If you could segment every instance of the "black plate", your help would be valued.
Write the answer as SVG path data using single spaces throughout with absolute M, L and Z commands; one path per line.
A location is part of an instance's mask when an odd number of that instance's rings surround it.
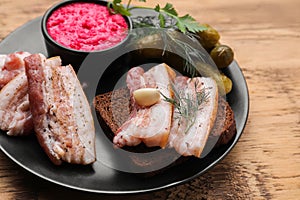
M 248 117 L 249 101 L 248 91 L 245 79 L 237 63 L 233 62 L 225 73 L 233 80 L 233 91 L 227 96 L 230 104 L 235 114 L 237 133 L 235 137 L 231 143 L 227 145 L 212 151 L 204 159 L 190 159 L 182 164 L 166 170 L 158 176 L 146 177 L 130 173 L 121 172 L 110 168 L 106 166 L 99 161 L 103 155 L 99 142 L 99 134 L 96 138 L 97 152 L 98 161 L 91 166 L 80 166 L 68 165 L 56 166 L 51 163 L 38 144 L 34 136 L 25 138 L 9 137 L 2 131 L 0 135 L 0 143 L 2 151 L 11 159 L 19 165 L 34 174 L 48 181 L 67 187 L 84 191 L 100 193 L 120 194 L 125 193 L 137 193 L 151 191 L 176 185 L 190 180 L 202 174 L 217 163 L 227 155 L 237 142 L 241 135 Z M 47 55 L 40 29 L 41 17 L 27 23 L 13 32 L 0 43 L 0 53 L 9 53 L 17 51 L 27 51 L 33 53 L 42 53 Z

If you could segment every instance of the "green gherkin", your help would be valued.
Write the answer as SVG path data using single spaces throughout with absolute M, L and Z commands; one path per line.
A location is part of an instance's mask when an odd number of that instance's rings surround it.
M 198 37 L 199 35 L 198 39 L 201 45 L 208 51 L 209 51 L 216 46 L 220 39 L 220 36 L 217 30 L 214 29 L 214 28 L 207 24 L 204 24 L 202 25 L 208 29 L 201 31 L 197 32 Z
M 234 59 L 234 53 L 232 49 L 229 46 L 225 45 L 219 45 L 215 47 L 214 47 L 210 53 L 211 56 L 215 63 L 219 69 L 223 69 L 230 65 Z

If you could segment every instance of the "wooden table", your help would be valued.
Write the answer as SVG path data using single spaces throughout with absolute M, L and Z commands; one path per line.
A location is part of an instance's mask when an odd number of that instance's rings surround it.
M 216 0 L 169 0 L 182 15 L 188 13 L 201 22 L 212 24 L 221 34 L 221 42 L 229 45 L 235 50 L 235 57 L 242 69 L 248 84 L 250 96 L 250 111 L 247 125 L 239 142 L 226 158 L 202 176 L 182 185 L 160 191 L 138 195 L 130 195 L 125 198 L 130 199 L 300 199 L 300 193 L 300 47 L 300 0 L 264 0 L 232 0 L 228 1 Z M 34 176 L 18 166 L 1 152 L 0 157 L 0 199 L 60 199 L 73 197 L 69 199 L 119 199 L 121 196 L 95 195 L 71 190 L 49 183 Z M 15 29 L 28 21 L 42 15 L 56 0 L 0 0 L 0 41 Z M 158 2 L 153 0 L 149 0 L 147 4 L 153 6 Z M 159 1 L 162 6 L 166 1 Z

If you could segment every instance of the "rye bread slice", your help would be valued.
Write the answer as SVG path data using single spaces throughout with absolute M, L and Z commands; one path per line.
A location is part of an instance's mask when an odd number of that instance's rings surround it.
M 213 138 L 211 137 L 218 138 L 217 144 L 216 142 L 216 147 L 227 144 L 229 143 L 236 133 L 236 125 L 234 117 L 234 113 L 227 101 L 223 98 L 222 97 L 219 101 L 218 107 L 218 111 L 214 127 L 209 137 Z
M 123 88 L 114 91 L 98 95 L 94 98 L 94 106 L 99 119 L 105 123 L 105 124 L 111 132 L 108 136 L 112 140 L 114 135 L 119 127 L 125 122 L 127 121 L 131 108 L 130 107 L 130 96 L 128 88 Z M 143 153 L 157 150 L 160 147 L 154 147 L 150 148 L 143 144 L 141 144 L 135 147 L 123 147 L 123 149 L 142 154 L 134 154 L 129 156 L 130 159 L 127 164 L 132 166 L 132 169 L 137 169 L 138 172 L 141 169 L 149 172 L 143 173 L 136 173 L 144 177 L 151 177 L 160 174 L 170 168 L 181 164 L 187 161 L 189 157 L 179 155 L 173 148 L 164 150 L 157 156 L 155 158 L 151 157 L 144 157 Z M 213 149 L 230 142 L 236 132 L 236 126 L 234 118 L 234 114 L 228 102 L 223 98 L 219 98 L 218 111 L 215 124 L 213 129 L 209 136 L 207 143 L 202 153 L 209 153 Z M 167 161 L 171 163 L 165 167 L 155 170 L 161 163 Z
M 126 88 L 123 88 L 116 90 L 96 96 L 93 103 L 95 108 L 97 112 L 104 121 L 109 128 L 110 128 L 113 133 L 116 133 L 117 129 L 128 119 L 128 112 L 130 112 L 130 94 L 128 89 Z
M 94 106 L 96 110 L 98 115 L 103 119 L 106 124 L 111 130 L 115 134 L 117 130 L 128 118 L 128 112 L 130 112 L 130 96 L 128 88 L 123 88 L 114 91 L 102 94 L 96 96 L 94 100 Z M 217 140 L 217 142 L 214 142 L 216 147 L 227 144 L 233 137 L 236 133 L 236 125 L 233 111 L 228 103 L 224 98 L 219 98 L 218 111 L 214 127 L 212 131 L 209 136 L 210 141 Z

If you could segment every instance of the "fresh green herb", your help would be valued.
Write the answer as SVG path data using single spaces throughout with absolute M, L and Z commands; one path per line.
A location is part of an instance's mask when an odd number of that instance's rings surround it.
M 107 6 L 109 10 L 112 14 L 120 14 L 126 16 L 131 16 L 130 9 L 130 5 L 132 1 L 133 0 L 129 0 L 126 7 L 122 4 L 122 0 L 113 0 L 112 2 L 108 2 L 107 5 Z M 140 2 L 146 2 L 146 0 L 137 0 Z
M 113 0 L 112 2 L 108 2 L 107 4 L 108 10 L 109 8 L 110 13 L 115 14 L 120 14 L 126 16 L 130 16 L 131 14 L 128 10 L 128 9 L 123 6 L 122 1 L 123 0 Z
M 172 34 L 175 33 L 171 31 L 167 31 L 162 33 L 162 41 L 163 39 L 165 45 L 164 50 L 175 51 L 184 53 L 181 56 L 185 58 L 185 64 L 183 68 L 183 70 L 189 74 L 192 78 L 199 74 L 196 67 L 192 64 L 194 59 L 192 58 L 195 57 L 199 59 L 201 59 L 204 63 L 203 57 L 206 55 L 204 55 L 194 47 L 190 45 L 190 42 L 183 41 L 180 37 L 179 39 L 176 34 Z M 189 36 L 189 32 L 185 34 Z M 190 39 L 192 40 L 193 38 L 191 35 Z M 176 49 L 173 48 L 175 47 Z
M 128 0 L 127 6 L 122 5 L 122 0 L 112 0 L 114 1 L 108 3 L 107 5 L 110 12 L 114 14 L 118 13 L 122 15 L 129 16 L 131 16 L 131 10 L 139 8 L 140 9 L 144 9 L 153 10 L 157 12 L 158 14 L 159 24 L 161 28 L 167 28 L 166 24 L 167 18 L 172 18 L 175 22 L 175 26 L 183 33 L 187 33 L 188 31 L 194 33 L 208 29 L 205 26 L 201 25 L 192 17 L 188 14 L 185 15 L 180 17 L 172 4 L 168 3 L 163 7 L 162 8 L 159 4 L 155 6 L 155 8 L 136 6 L 131 7 L 130 5 L 132 1 L 133 0 Z M 141 2 L 146 2 L 146 0 L 138 0 Z
M 208 101 L 209 95 L 205 88 L 198 90 L 196 89 L 200 86 L 197 80 L 193 83 L 195 83 L 195 87 L 196 95 L 192 95 L 191 93 L 187 93 L 183 90 L 178 91 L 174 84 L 171 84 L 171 87 L 174 93 L 174 98 L 170 98 L 161 93 L 164 99 L 164 101 L 168 102 L 174 105 L 174 109 L 178 116 L 179 121 L 185 120 L 183 121 L 185 121 L 187 125 L 185 131 L 186 134 L 193 125 L 194 125 L 197 115 L 197 111 L 199 111 L 201 105 L 206 102 Z
M 192 32 L 193 33 L 197 33 L 195 32 L 206 30 L 206 27 L 205 27 L 201 25 L 192 17 L 188 14 L 185 15 L 181 17 L 179 17 L 177 12 L 171 3 L 167 3 L 162 9 L 159 4 L 154 8 L 155 11 L 159 13 L 159 19 L 161 27 L 164 28 L 166 24 L 165 25 L 166 20 L 166 16 L 170 17 L 176 21 L 176 24 L 175 24 L 180 31 L 184 33 L 185 33 L 188 31 Z

